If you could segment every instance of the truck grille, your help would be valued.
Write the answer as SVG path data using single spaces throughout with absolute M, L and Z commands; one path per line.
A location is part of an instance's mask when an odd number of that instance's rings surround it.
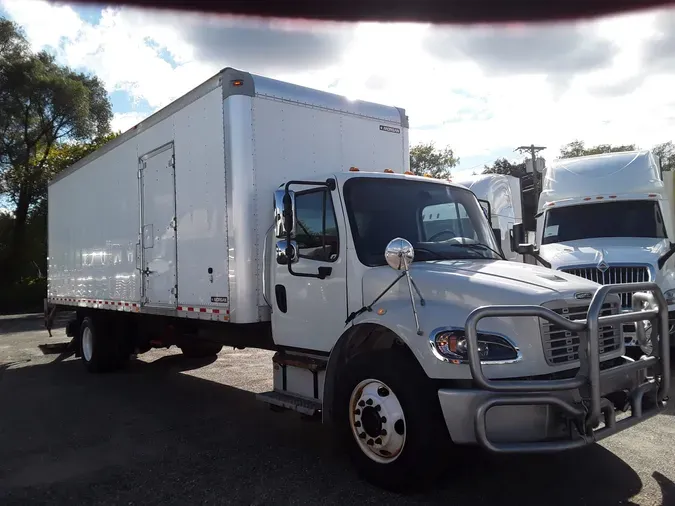
M 542 338 L 545 355 L 548 365 L 559 365 L 579 360 L 579 351 L 580 339 L 578 333 L 569 331 L 542 319 Z M 619 350 L 621 346 L 621 334 L 618 325 L 608 325 L 600 328 L 599 350 L 601 355 Z M 552 310 L 569 320 L 586 320 L 589 306 L 577 306 L 554 309 Z M 601 316 L 609 315 L 614 312 L 610 303 L 603 305 Z
M 566 268 L 560 269 L 564 272 L 584 278 L 602 285 L 611 284 L 646 282 L 650 280 L 649 271 L 647 266 L 611 266 L 603 273 L 596 267 Z M 620 293 L 622 308 L 632 308 L 632 292 Z

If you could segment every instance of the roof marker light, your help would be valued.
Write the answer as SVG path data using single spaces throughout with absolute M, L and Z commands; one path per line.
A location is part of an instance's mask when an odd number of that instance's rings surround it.
M 411 171 L 405 171 L 404 174 L 407 175 L 413 175 L 415 174 Z
M 231 81 L 231 84 L 236 87 L 239 87 L 244 85 L 244 81 L 242 80 L 235 80 Z
M 394 173 L 394 170 L 393 170 L 389 168 L 385 169 L 384 168 L 384 173 Z
M 617 198 L 617 196 L 615 195 L 610 195 L 609 198 L 612 199 Z
M 655 194 L 649 194 L 648 197 L 656 197 L 659 195 Z
M 586 197 L 582 200 L 586 201 L 590 201 L 591 199 L 591 197 Z
M 360 170 L 356 167 L 353 167 L 353 166 L 349 168 L 349 171 L 352 172 L 357 172 Z
M 597 195 L 596 200 L 601 200 L 605 198 L 602 196 L 598 196 Z

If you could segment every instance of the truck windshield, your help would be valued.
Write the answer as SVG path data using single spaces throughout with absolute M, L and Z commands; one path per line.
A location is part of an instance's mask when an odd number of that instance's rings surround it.
M 470 258 L 475 259 L 499 259 L 498 248 L 488 222 L 474 194 L 465 189 L 432 182 L 397 179 L 357 177 L 346 182 L 344 188 L 346 208 L 359 260 L 367 266 L 385 265 L 384 253 L 388 242 L 397 237 L 406 238 L 416 248 L 415 261 Z
M 634 200 L 569 206 L 551 209 L 547 211 L 544 227 L 542 244 L 547 244 L 593 238 L 621 237 L 666 238 L 666 233 L 659 205 L 656 201 L 648 200 Z

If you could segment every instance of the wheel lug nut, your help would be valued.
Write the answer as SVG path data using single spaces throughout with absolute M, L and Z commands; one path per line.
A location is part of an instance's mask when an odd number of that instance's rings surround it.
M 373 446 L 374 442 L 373 439 L 369 439 L 367 442 L 367 443 L 369 446 Z
M 360 409 L 356 409 L 354 412 L 354 415 L 360 415 L 361 413 Z
M 382 436 L 386 436 L 387 434 L 387 433 L 386 429 L 382 429 L 380 432 L 381 437 Z
M 360 407 L 364 407 L 365 406 L 365 402 L 362 400 L 361 401 L 360 400 L 358 404 Z
M 382 423 L 387 423 L 387 421 L 386 417 L 382 416 L 381 419 L 380 419 Z
M 357 421 L 355 421 L 354 424 L 354 426 L 358 428 L 359 427 L 361 427 L 361 422 Z
M 379 387 L 377 391 L 378 395 L 382 397 L 384 397 L 388 396 L 390 392 L 389 391 L 386 387 Z
M 380 410 L 381 412 L 381 405 L 376 405 L 375 408 L 375 410 L 379 412 Z
M 368 399 L 366 402 L 367 405 L 371 406 L 373 404 L 373 400 L 372 399 Z
M 367 433 L 363 432 L 359 434 L 359 438 L 361 439 L 365 439 L 366 438 L 366 434 Z
M 380 445 L 382 444 L 382 442 L 381 438 L 377 438 L 375 441 L 375 444 Z

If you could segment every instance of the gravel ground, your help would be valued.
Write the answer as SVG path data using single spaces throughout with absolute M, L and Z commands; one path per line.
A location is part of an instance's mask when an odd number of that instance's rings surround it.
M 155 350 L 140 357 L 125 371 L 107 375 L 89 375 L 76 358 L 43 352 L 41 345 L 68 342 L 61 327 L 49 339 L 40 319 L 29 315 L 22 317 L 0 317 L 0 505 L 19 504 L 163 504 L 246 504 L 447 504 L 591 505 L 612 504 L 675 505 L 675 412 L 671 406 L 668 412 L 599 444 L 575 452 L 550 456 L 492 456 L 480 451 L 462 451 L 448 457 L 446 479 L 424 494 L 400 496 L 384 492 L 358 480 L 349 464 L 321 424 L 290 413 L 275 413 L 255 400 L 255 393 L 271 389 L 271 352 L 253 350 L 223 350 L 216 361 L 189 360 L 173 350 Z

